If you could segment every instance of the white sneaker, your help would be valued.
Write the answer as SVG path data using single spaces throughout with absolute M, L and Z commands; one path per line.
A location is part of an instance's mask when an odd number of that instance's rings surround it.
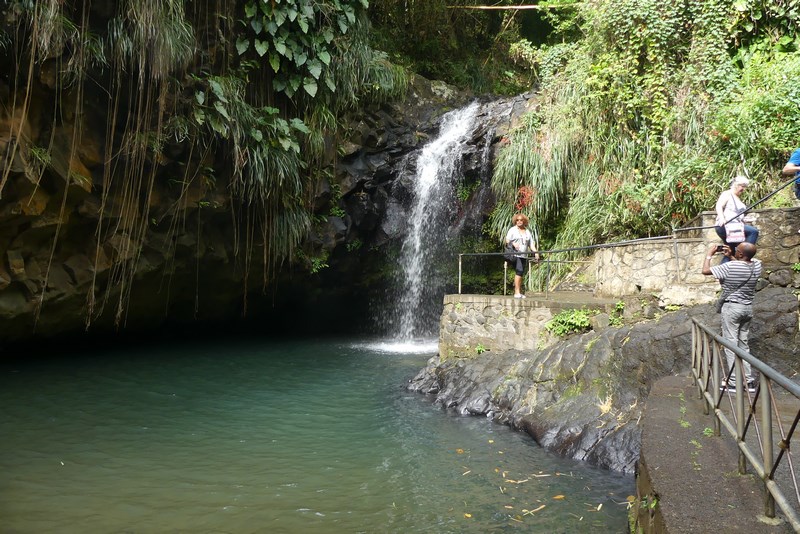
M 526 298 L 525 295 L 517 293 L 517 294 L 514 295 L 515 300 L 516 299 L 522 299 Z

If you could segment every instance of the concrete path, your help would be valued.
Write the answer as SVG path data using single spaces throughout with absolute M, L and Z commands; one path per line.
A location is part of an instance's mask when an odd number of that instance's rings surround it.
M 738 475 L 738 452 L 734 442 L 723 428 L 723 435 L 719 437 L 712 436 L 713 420 L 711 415 L 703 415 L 702 402 L 697 397 L 696 389 L 687 375 L 662 378 L 653 387 L 647 401 L 646 414 L 642 422 L 642 444 L 637 483 L 641 504 L 638 522 L 645 532 L 693 533 L 714 532 L 780 533 L 793 531 L 787 522 L 771 520 L 763 516 L 764 510 L 763 484 L 754 475 Z

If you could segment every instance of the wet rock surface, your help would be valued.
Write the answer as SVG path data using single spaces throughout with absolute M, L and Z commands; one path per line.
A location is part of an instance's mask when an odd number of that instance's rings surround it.
M 125 213 L 118 199 L 123 195 L 107 184 L 104 153 L 106 125 L 105 106 L 92 106 L 92 113 L 67 117 L 53 144 L 51 157 L 39 180 L 29 154 L 33 146 L 48 146 L 51 134 L 39 125 L 48 123 L 47 106 L 35 109 L 24 126 L 25 139 L 10 169 L 0 203 L 0 341 L 9 342 L 94 331 L 103 332 L 156 328 L 168 322 L 223 321 L 263 312 L 288 318 L 297 312 L 300 303 L 314 303 L 316 311 L 346 304 L 352 316 L 349 322 L 334 317 L 321 326 L 348 328 L 393 279 L 387 267 L 407 227 L 408 192 L 406 184 L 415 166 L 414 154 L 437 133 L 443 113 L 470 103 L 475 97 L 441 83 L 414 76 L 408 96 L 402 101 L 367 106 L 341 121 L 342 129 L 326 141 L 333 174 L 320 180 L 310 201 L 315 222 L 294 257 L 279 259 L 275 267 L 266 267 L 265 236 L 241 234 L 246 222 L 235 217 L 244 208 L 232 202 L 222 162 L 212 176 L 201 176 L 185 183 L 175 178 L 189 156 L 180 145 L 167 147 L 169 157 L 158 163 L 150 190 L 127 192 L 128 196 L 142 194 L 137 213 Z M 486 159 L 493 157 L 499 136 L 524 109 L 528 97 L 485 100 L 480 120 L 460 161 L 463 178 L 481 184 L 464 203 L 467 208 L 454 210 L 453 227 L 479 226 L 493 199 L 487 193 L 491 168 Z M 35 85 L 35 98 L 45 101 L 56 97 L 53 87 Z M 70 149 L 72 122 L 80 120 L 83 134 L 74 150 Z M 0 137 L 0 147 L 11 140 Z M 247 239 L 250 253 L 243 253 Z
M 641 445 L 641 419 L 650 388 L 660 377 L 688 374 L 691 366 L 691 319 L 695 318 L 712 328 L 719 329 L 719 316 L 710 305 L 701 305 L 667 313 L 656 319 L 620 327 L 610 327 L 569 338 L 543 350 L 463 353 L 443 358 L 438 355 L 407 385 L 410 390 L 435 396 L 435 403 L 463 414 L 485 416 L 527 432 L 543 447 L 559 454 L 625 473 L 633 473 Z M 757 293 L 750 347 L 752 353 L 791 378 L 797 373 L 797 298 L 790 289 L 769 287 Z

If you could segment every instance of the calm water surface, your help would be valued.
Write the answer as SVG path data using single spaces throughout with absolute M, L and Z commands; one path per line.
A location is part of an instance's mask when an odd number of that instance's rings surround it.
M 75 355 L 56 360 L 0 363 L 0 533 L 166 532 L 295 533 L 398 532 L 625 532 L 627 496 L 633 492 L 633 480 L 553 456 L 539 449 L 529 437 L 483 418 L 455 416 L 432 405 L 425 397 L 404 391 L 403 386 L 436 350 L 433 342 L 412 347 L 357 340 L 313 341 L 226 340 L 217 343 L 167 345 Z

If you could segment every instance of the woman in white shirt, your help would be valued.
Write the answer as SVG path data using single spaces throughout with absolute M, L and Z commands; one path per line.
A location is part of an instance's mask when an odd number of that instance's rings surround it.
M 756 244 L 759 233 L 758 229 L 753 226 L 745 224 L 746 218 L 743 214 L 746 209 L 746 205 L 739 197 L 749 184 L 749 180 L 743 176 L 736 176 L 732 181 L 730 189 L 722 192 L 716 204 L 716 210 L 715 231 L 722 241 L 733 251 L 738 243 L 745 241 L 752 244 Z M 725 225 L 732 222 L 744 224 L 744 238 L 729 239 Z M 724 256 L 721 263 L 730 262 L 730 257 Z
M 505 245 L 512 244 L 514 251 L 522 253 L 516 255 L 516 260 L 514 264 L 515 271 L 514 284 L 515 293 L 514 298 L 526 298 L 522 291 L 522 280 L 528 258 L 538 260 L 538 254 L 522 254 L 530 251 L 535 253 L 537 250 L 531 233 L 528 229 L 529 219 L 524 214 L 518 213 L 511 219 L 514 225 L 509 229 L 505 238 Z

